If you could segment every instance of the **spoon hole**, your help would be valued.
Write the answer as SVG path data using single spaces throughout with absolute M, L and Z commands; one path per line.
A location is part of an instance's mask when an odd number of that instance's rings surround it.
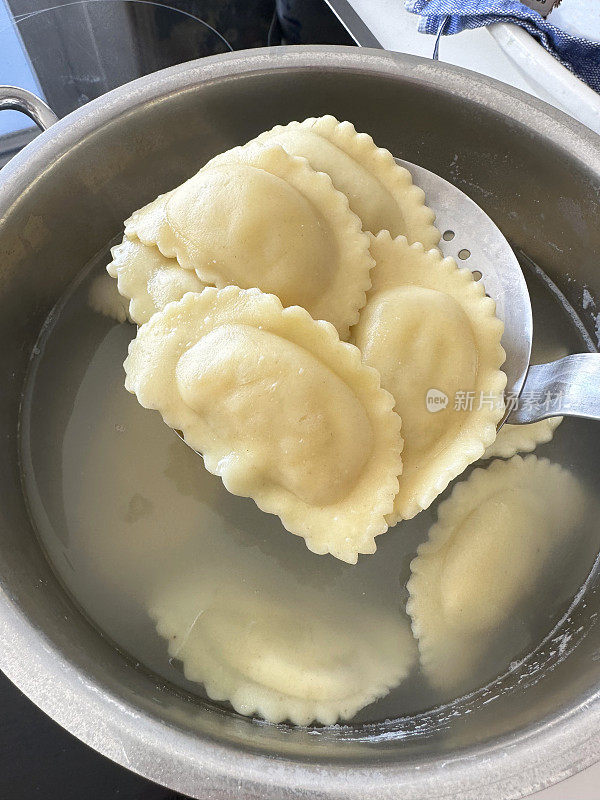
M 470 250 L 466 249 L 461 249 L 458 254 L 459 259 L 464 260 L 468 259 L 471 255 L 471 254 Z
M 479 281 L 482 277 L 482 273 L 478 270 L 473 270 L 472 273 L 473 277 L 475 281 Z
M 443 233 L 442 238 L 446 241 L 451 241 L 455 236 L 455 232 L 451 230 L 447 230 Z

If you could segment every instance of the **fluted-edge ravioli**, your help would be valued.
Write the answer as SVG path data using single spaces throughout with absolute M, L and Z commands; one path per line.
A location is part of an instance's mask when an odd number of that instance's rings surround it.
M 149 608 L 150 616 L 157 622 L 157 632 L 168 641 L 169 655 L 181 661 L 186 679 L 204 684 L 207 694 L 214 700 L 231 702 L 236 711 L 247 716 L 258 715 L 275 724 L 287 720 L 299 726 L 314 722 L 328 725 L 351 718 L 360 709 L 386 694 L 406 677 L 417 660 L 417 648 L 407 621 L 398 614 L 354 600 L 326 587 L 320 592 L 311 592 L 289 575 L 281 576 L 276 587 L 266 575 L 267 588 L 250 580 L 233 580 L 230 574 L 186 574 L 155 589 Z M 268 566 L 277 574 L 275 563 Z
M 547 443 L 551 441 L 555 431 L 562 421 L 563 417 L 552 417 L 523 425 L 517 425 L 505 423 L 499 431 L 496 439 L 485 451 L 482 458 L 489 459 L 494 457 L 509 458 L 520 452 L 528 453 L 534 451 L 538 445 Z
M 166 206 L 168 201 L 173 194 L 175 190 L 170 191 L 159 195 L 152 201 L 141 208 L 133 212 L 129 218 L 125 221 L 125 235 L 131 239 L 138 239 L 146 244 L 155 245 L 163 228 L 166 224 Z
M 301 305 L 316 319 L 324 319 L 334 324 L 342 338 L 347 338 L 350 325 L 355 323 L 370 286 L 369 274 L 374 262 L 370 255 L 368 238 L 361 228 L 361 220 L 350 210 L 346 196 L 335 189 L 328 175 L 314 170 L 305 159 L 290 155 L 279 144 L 263 148 L 231 151 L 226 163 L 209 164 L 184 184 L 133 215 L 126 223 L 126 233 L 135 233 L 144 243 L 155 244 L 166 257 L 176 257 L 182 267 L 195 271 L 203 282 L 222 288 L 229 284 L 276 294 L 285 306 Z
M 116 279 L 119 293 L 129 300 L 129 315 L 134 322 L 140 325 L 148 321 L 157 310 L 162 310 L 169 302 L 180 299 L 188 292 L 201 292 L 206 286 L 193 271 L 183 269 L 175 259 L 164 257 L 156 246 L 143 244 L 139 239 L 125 235 L 122 242 L 111 249 L 112 260 L 106 268 L 109 275 Z
M 353 124 L 347 121 L 340 122 L 330 114 L 319 118 L 309 118 L 301 122 L 292 122 L 285 126 L 277 126 L 253 139 L 245 147 L 265 146 L 275 143 L 282 145 L 291 155 L 306 157 L 313 168 L 329 175 L 335 187 L 346 195 L 352 210 L 361 218 L 364 230 L 377 234 L 381 230 L 389 230 L 393 236 L 405 235 L 410 243 L 421 242 L 426 249 L 434 248 L 440 240 L 440 232 L 434 225 L 435 214 L 425 203 L 425 195 L 422 189 L 414 184 L 408 170 L 398 165 L 389 151 L 376 145 L 370 135 L 357 132 Z M 211 163 L 227 161 L 234 149 L 216 157 Z
M 535 587 L 553 551 L 573 533 L 585 513 L 586 499 L 583 489 L 574 475 L 558 465 L 531 455 L 524 459 L 517 455 L 508 461 L 494 460 L 489 467 L 475 469 L 467 480 L 456 485 L 450 497 L 439 506 L 437 523 L 430 528 L 428 541 L 419 547 L 407 586 L 410 595 L 407 608 L 419 646 L 422 665 L 432 683 L 447 690 L 461 686 L 489 646 L 494 635 L 514 609 Z
M 478 459 L 495 438 L 497 424 L 503 413 L 503 391 L 507 378 L 501 370 L 505 355 L 500 343 L 504 325 L 495 315 L 495 305 L 468 269 L 459 269 L 452 258 L 443 258 L 437 249 L 425 252 L 420 244 L 409 245 L 404 237 L 391 238 L 386 230 L 371 239 L 371 250 L 376 260 L 372 275 L 373 285 L 358 323 L 352 330 L 352 341 L 360 348 L 364 361 L 380 371 L 382 386 L 394 395 L 397 411 L 403 419 L 403 471 L 393 513 L 387 518 L 391 525 L 402 519 L 410 519 L 427 507 L 469 464 Z M 446 397 L 447 405 L 431 412 L 426 404 L 432 393 L 439 398 Z
M 534 451 L 537 446 L 551 441 L 555 431 L 562 421 L 562 416 L 548 418 L 532 423 L 520 425 L 505 423 L 498 432 L 496 439 L 485 451 L 482 458 L 487 459 L 494 457 L 509 458 L 520 452 L 528 453 Z M 544 348 L 535 355 L 535 351 L 540 349 L 534 341 L 534 355 L 532 359 L 532 364 L 542 364 L 557 360 L 567 355 L 567 350 L 562 347 L 550 349 Z M 525 401 L 521 397 L 521 402 Z
M 313 320 L 302 307 L 283 308 L 278 298 L 255 289 L 243 290 L 233 286 L 220 290 L 208 288 L 199 294 L 191 293 L 157 313 L 137 333 L 125 362 L 126 386 L 144 407 L 159 410 L 168 426 L 182 431 L 186 442 L 203 455 L 207 469 L 222 478 L 227 489 L 235 494 L 252 497 L 261 510 L 279 515 L 287 531 L 304 537 L 310 550 L 320 554 L 328 553 L 354 564 L 359 553 L 375 552 L 375 537 L 387 530 L 386 515 L 392 511 L 402 465 L 400 423 L 391 394 L 380 388 L 378 372 L 363 364 L 358 349 L 340 341 L 332 324 Z

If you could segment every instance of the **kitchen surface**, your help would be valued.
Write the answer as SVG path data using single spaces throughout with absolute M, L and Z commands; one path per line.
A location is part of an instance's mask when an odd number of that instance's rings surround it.
M 433 54 L 434 38 L 417 33 L 417 17 L 405 11 L 401 0 L 280 0 L 191 0 L 81 0 L 45 6 L 25 0 L 0 0 L 0 83 L 16 85 L 37 93 L 61 117 L 113 88 L 162 68 L 201 57 L 268 45 L 324 43 L 372 46 L 429 57 Z M 144 779 L 93 751 L 41 712 L 0 673 L 0 800 L 176 800 L 184 797 Z M 600 132 L 600 100 L 585 87 L 574 87 L 582 93 L 580 102 L 573 104 L 570 78 L 558 74 L 554 90 L 533 78 L 519 39 L 512 40 L 510 29 L 495 33 L 483 28 L 441 40 L 439 60 L 480 72 L 541 98 Z M 600 800 L 600 764 L 530 797 L 534 800 Z M 0 113 L 0 167 L 39 134 L 30 120 L 14 110 Z
M 442 37 L 439 42 L 439 60 L 481 73 L 520 89 L 553 105 L 600 133 L 600 99 L 596 93 L 560 64 L 521 28 L 504 22 L 489 26 L 465 30 L 458 34 Z M 365 46 L 381 46 L 387 49 L 432 58 L 436 37 L 418 32 L 419 16 L 405 10 L 404 3 L 393 0 L 327 0 L 357 41 Z M 570 31 L 574 35 L 585 36 L 600 42 L 600 8 L 595 0 L 564 0 L 549 16 L 547 20 Z

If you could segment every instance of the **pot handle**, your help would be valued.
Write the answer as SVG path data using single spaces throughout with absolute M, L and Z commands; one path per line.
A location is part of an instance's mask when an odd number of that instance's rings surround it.
M 43 132 L 52 125 L 59 119 L 45 102 L 30 91 L 17 87 L 4 85 L 0 87 L 0 111 L 4 109 L 10 109 L 19 111 L 29 116 L 38 126 Z

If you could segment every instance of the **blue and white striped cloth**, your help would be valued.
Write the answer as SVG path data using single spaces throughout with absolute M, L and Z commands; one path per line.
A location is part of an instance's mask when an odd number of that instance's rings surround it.
M 596 91 L 600 93 L 600 43 L 569 34 L 546 21 L 539 13 L 527 7 L 517 0 L 406 0 L 405 5 L 407 10 L 420 16 L 419 31 L 430 34 L 452 35 L 463 30 L 486 26 L 495 22 L 510 22 L 520 26 L 529 32 L 543 47 L 551 53 L 564 65 Z

